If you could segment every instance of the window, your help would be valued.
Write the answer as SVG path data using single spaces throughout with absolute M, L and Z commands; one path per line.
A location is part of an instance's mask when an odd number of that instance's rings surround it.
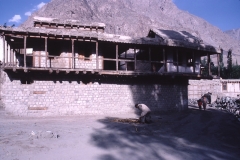
M 223 91 L 227 91 L 227 83 L 222 83 L 222 89 Z
M 187 66 L 193 66 L 194 64 L 193 59 L 193 55 L 189 53 L 188 55 L 187 53 Z

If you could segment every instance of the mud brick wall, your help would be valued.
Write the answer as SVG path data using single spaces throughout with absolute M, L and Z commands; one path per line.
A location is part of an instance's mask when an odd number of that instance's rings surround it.
M 108 83 L 94 82 L 86 83 L 75 81 L 70 82 L 68 81 L 35 81 L 31 84 L 23 84 L 18 80 L 10 80 L 8 76 L 9 75 L 2 71 L 1 77 L 2 81 L 1 90 L 1 98 L 5 111 L 10 114 L 20 116 L 54 116 L 77 115 L 113 115 L 131 113 L 137 113 L 135 107 L 134 108 L 135 103 L 144 103 L 148 105 L 153 112 L 170 111 L 179 111 L 187 109 L 187 102 L 188 98 L 187 89 L 187 82 L 183 84 L 154 84 L 150 83 L 144 84 L 134 84 Z

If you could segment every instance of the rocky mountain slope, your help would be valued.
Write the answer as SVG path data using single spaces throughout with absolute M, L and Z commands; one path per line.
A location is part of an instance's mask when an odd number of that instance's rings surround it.
M 240 41 L 240 28 L 238 29 L 234 29 L 226 31 L 224 32 L 227 34 L 231 36 L 237 40 L 239 40 Z M 240 42 L 239 42 L 239 43 L 240 43 Z
M 132 36 L 132 37 L 147 36 L 148 32 L 150 28 L 165 29 L 171 29 L 179 31 L 185 30 L 186 31 L 201 38 L 204 42 L 216 47 L 220 47 L 227 51 L 227 50 L 232 49 L 235 54 L 240 54 L 240 44 L 233 38 L 222 31 L 218 28 L 212 25 L 203 19 L 181 10 L 176 7 L 172 0 L 53 0 L 37 11 L 32 14 L 26 22 L 22 24 L 22 27 L 28 27 L 32 26 L 32 21 L 34 16 L 40 16 L 64 19 L 73 19 L 80 20 L 84 23 L 101 22 L 106 24 L 106 33 L 118 34 Z

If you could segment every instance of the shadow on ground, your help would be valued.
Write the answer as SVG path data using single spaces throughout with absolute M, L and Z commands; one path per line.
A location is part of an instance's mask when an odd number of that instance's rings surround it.
M 113 121 L 113 117 L 109 117 L 98 121 L 106 126 L 100 129 L 96 129 L 94 133 L 91 136 L 91 143 L 104 150 L 106 150 L 106 154 L 99 156 L 98 159 L 105 160 L 118 160 L 126 159 L 147 160 L 162 159 L 173 160 L 199 159 L 203 160 L 208 159 L 226 160 L 227 159 L 235 160 L 239 159 L 240 153 L 240 124 L 236 118 L 227 113 L 210 108 L 206 111 L 198 110 L 197 107 L 190 107 L 187 112 L 176 113 L 172 113 L 157 115 L 153 115 L 153 123 L 149 124 L 124 123 Z

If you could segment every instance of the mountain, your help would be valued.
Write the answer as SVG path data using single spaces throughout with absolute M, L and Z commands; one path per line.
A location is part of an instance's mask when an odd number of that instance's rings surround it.
M 33 26 L 33 17 L 36 16 L 56 18 L 63 20 L 70 19 L 80 20 L 84 23 L 102 22 L 106 24 L 106 33 L 126 35 L 134 37 L 143 37 L 147 36 L 150 28 L 165 29 L 180 31 L 186 31 L 202 39 L 204 42 L 216 47 L 220 47 L 227 51 L 232 48 L 234 54 L 240 54 L 240 44 L 233 38 L 216 27 L 212 25 L 203 19 L 181 10 L 176 7 L 172 0 L 53 0 L 30 16 L 27 21 L 22 24 L 21 27 L 29 27 Z
M 226 31 L 224 32 L 235 39 L 240 41 L 240 28 L 238 29 L 234 29 Z M 239 41 L 239 43 L 240 43 L 240 42 Z

